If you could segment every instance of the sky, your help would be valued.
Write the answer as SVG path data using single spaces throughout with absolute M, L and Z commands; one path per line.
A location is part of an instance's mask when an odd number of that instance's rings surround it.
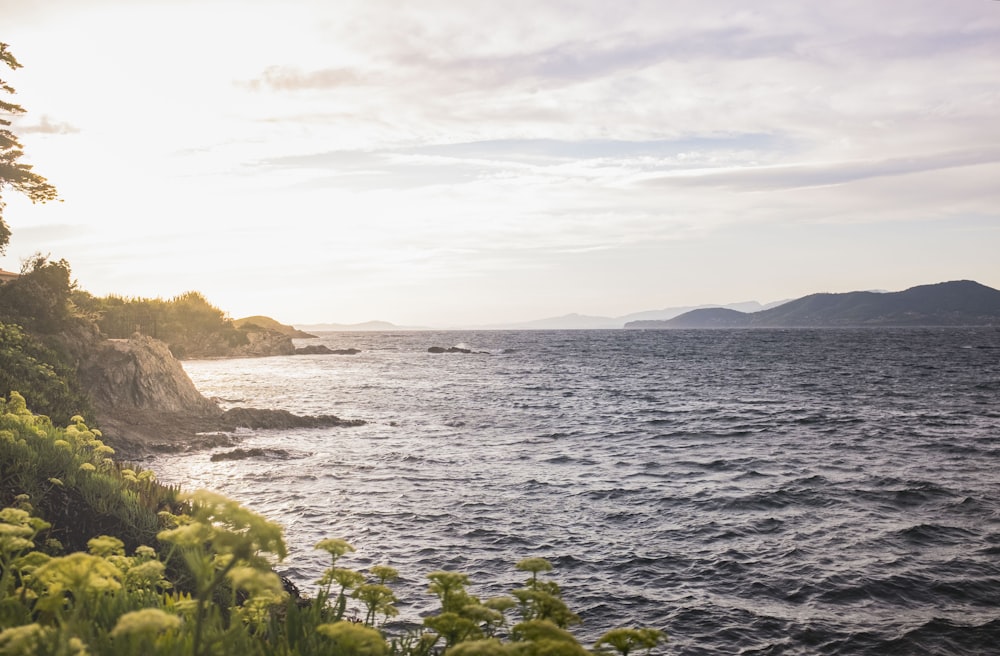
M 194 289 L 235 318 L 262 313 L 292 324 L 386 320 L 402 325 L 449 327 L 510 323 L 574 313 L 608 316 L 679 306 L 790 299 L 816 292 L 896 289 L 966 278 L 1000 289 L 1000 3 L 995 0 L 764 0 L 746 1 L 391 0 L 0 0 L 0 37 L 24 67 L 0 72 L 28 112 L 13 123 L 30 164 L 59 189 L 61 202 L 34 205 L 8 190 L 3 196 L 13 237 L 0 268 L 16 271 L 36 251 L 67 260 L 80 287 L 94 294 L 169 298 Z

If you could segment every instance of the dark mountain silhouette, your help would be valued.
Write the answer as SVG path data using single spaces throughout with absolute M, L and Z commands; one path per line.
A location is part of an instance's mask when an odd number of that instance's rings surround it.
M 837 294 L 825 293 L 813 294 L 763 311 L 748 313 L 718 308 L 695 310 L 666 321 L 637 321 L 626 324 L 626 328 L 660 329 L 669 328 L 820 327 L 881 326 L 927 326 L 1000 325 L 1000 291 L 972 281 L 963 280 L 919 286 L 893 293 L 855 292 Z

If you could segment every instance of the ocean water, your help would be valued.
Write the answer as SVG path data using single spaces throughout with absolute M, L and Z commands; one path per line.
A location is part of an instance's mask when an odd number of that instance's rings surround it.
M 324 537 L 344 537 L 358 549 L 341 564 L 359 569 L 383 562 L 399 568 L 403 579 L 395 585 L 403 625 L 436 608 L 424 576 L 438 569 L 466 572 L 481 598 L 507 593 L 526 578 L 513 565 L 529 555 L 548 558 L 569 606 L 584 619 L 573 632 L 589 643 L 614 626 L 653 626 L 669 633 L 663 654 L 1000 654 L 1000 329 L 948 329 L 334 333 L 320 339 L 331 348 L 359 348 L 360 354 L 185 362 L 185 368 L 202 392 L 231 405 L 283 408 L 301 414 L 330 413 L 369 422 L 356 428 L 244 432 L 242 446 L 266 449 L 265 457 L 211 463 L 210 452 L 158 456 L 147 463 L 165 481 L 222 491 L 284 525 L 291 554 L 278 568 L 307 592 L 328 563 L 311 546 Z M 430 354 L 428 346 L 470 347 L 472 354 Z

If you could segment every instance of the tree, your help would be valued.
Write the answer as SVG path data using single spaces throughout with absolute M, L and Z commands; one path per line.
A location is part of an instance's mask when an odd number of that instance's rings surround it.
M 45 334 L 57 333 L 65 329 L 73 315 L 71 297 L 75 284 L 71 279 L 70 266 L 66 260 L 52 261 L 46 256 L 36 254 L 22 264 L 21 274 L 18 278 L 0 286 L 0 318 L 8 322 L 14 322 L 33 332 Z
M 33 202 L 46 202 L 57 199 L 57 191 L 45 178 L 32 171 L 32 166 L 19 161 L 23 154 L 23 147 L 15 134 L 8 129 L 11 124 L 9 119 L 0 117 L 0 254 L 4 253 L 9 242 L 11 234 L 8 226 L 3 218 L 3 192 L 9 187 L 25 195 Z M 13 71 L 22 66 L 8 49 L 8 45 L 0 41 L 0 61 Z M 0 115 L 10 116 L 24 113 L 25 109 L 19 105 L 0 98 Z M 13 95 L 16 90 L 0 78 L 0 89 L 3 93 Z

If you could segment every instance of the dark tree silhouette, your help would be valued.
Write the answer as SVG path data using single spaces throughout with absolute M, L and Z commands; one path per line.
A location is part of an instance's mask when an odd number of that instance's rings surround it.
M 0 97 L 0 254 L 4 253 L 11 237 L 10 230 L 3 217 L 3 193 L 8 187 L 25 195 L 33 202 L 45 202 L 57 199 L 57 190 L 45 178 L 32 171 L 32 166 L 19 161 L 23 154 L 23 147 L 15 134 L 9 128 L 12 122 L 6 117 L 24 113 L 25 109 L 21 106 Z M 13 71 L 22 66 L 9 50 L 7 44 L 0 42 L 0 61 Z M 15 89 L 0 78 L 0 92 L 11 95 L 15 93 Z

